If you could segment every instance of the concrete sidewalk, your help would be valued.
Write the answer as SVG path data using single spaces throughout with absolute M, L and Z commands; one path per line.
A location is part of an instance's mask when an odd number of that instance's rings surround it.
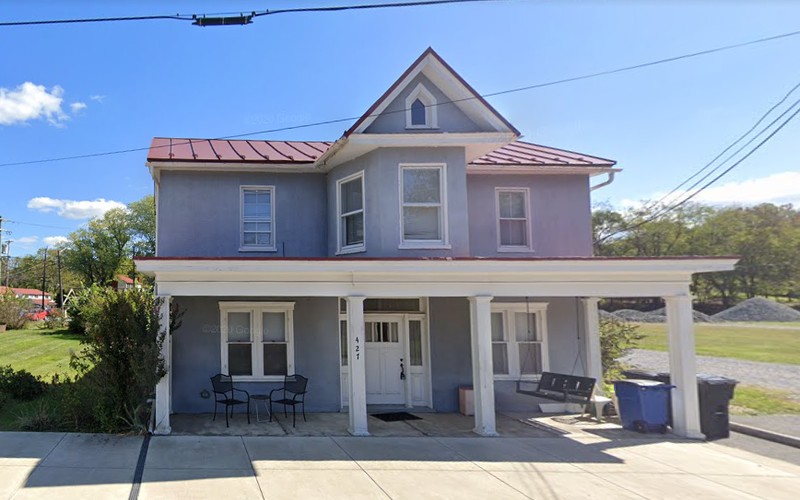
M 720 445 L 671 439 L 609 439 L 586 433 L 574 433 L 559 437 L 520 437 L 498 438 L 462 437 L 380 437 L 158 436 L 151 439 L 139 495 L 140 499 L 165 498 L 461 498 L 610 498 L 795 498 L 800 488 L 800 467 Z M 128 498 L 142 438 L 100 435 L 43 433 L 0 433 L 0 498 L 93 498 Z

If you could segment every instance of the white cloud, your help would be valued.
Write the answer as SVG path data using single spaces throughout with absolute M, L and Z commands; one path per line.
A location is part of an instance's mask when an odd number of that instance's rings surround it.
M 705 189 L 692 199 L 693 201 L 711 205 L 754 205 L 762 203 L 785 204 L 793 204 L 796 208 L 800 208 L 800 172 L 787 171 L 773 174 L 763 177 L 749 179 L 741 181 L 734 181 Z M 638 208 L 643 205 L 643 201 L 626 198 L 620 201 L 618 205 L 622 208 Z M 687 191 L 679 191 L 669 196 L 663 203 L 670 204 L 683 199 L 687 195 Z M 667 192 L 655 192 L 647 199 L 655 201 L 665 196 Z
M 25 246 L 34 244 L 38 241 L 38 237 L 36 236 L 28 236 L 24 237 L 21 237 L 13 239 L 13 242 L 19 245 Z
M 87 104 L 83 102 L 74 102 L 69 105 L 73 114 L 75 114 L 82 110 L 87 108 Z
M 116 201 L 99 198 L 95 200 L 84 200 L 80 201 L 63 199 L 55 199 L 47 197 L 37 197 L 28 201 L 27 208 L 47 213 L 50 212 L 55 212 L 59 215 L 68 219 L 86 219 L 100 216 L 109 210 L 116 208 L 126 208 L 125 204 Z
M 104 95 L 93 95 L 88 98 L 94 101 L 102 103 L 105 100 L 106 96 Z
M 47 236 L 49 237 L 44 237 L 42 241 L 49 246 L 57 246 L 68 242 L 70 240 L 64 236 Z
M 30 82 L 26 82 L 11 90 L 0 87 L 0 125 L 12 125 L 37 119 L 44 118 L 52 125 L 61 126 L 69 117 L 62 111 L 63 89 L 59 86 L 54 86 L 48 91 L 45 86 L 34 84 Z

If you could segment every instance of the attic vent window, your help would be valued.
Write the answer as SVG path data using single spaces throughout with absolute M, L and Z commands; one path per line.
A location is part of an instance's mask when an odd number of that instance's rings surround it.
M 435 98 L 431 92 L 426 89 L 424 85 L 420 82 L 406 98 L 406 129 L 433 129 L 437 128 L 437 103 Z

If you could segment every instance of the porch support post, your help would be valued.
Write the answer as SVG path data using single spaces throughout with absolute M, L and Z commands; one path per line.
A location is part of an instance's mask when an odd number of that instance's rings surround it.
M 668 329 L 671 383 L 676 386 L 672 391 L 673 430 L 677 435 L 693 439 L 703 439 L 704 437 L 700 430 L 699 404 L 696 377 L 695 340 L 694 336 L 692 302 L 691 296 L 687 293 L 686 295 L 665 297 Z
M 599 298 L 596 297 L 580 298 L 583 311 L 584 338 L 586 357 L 586 376 L 596 379 L 595 393 L 600 395 L 604 394 L 602 382 L 603 380 L 603 370 L 601 352 L 599 317 L 598 306 Z
M 475 423 L 474 432 L 483 436 L 496 436 L 494 389 L 491 328 L 491 296 L 476 296 L 469 298 L 470 307 L 471 347 L 475 412 Z
M 349 424 L 348 431 L 354 436 L 369 436 L 367 416 L 365 363 L 364 320 L 363 306 L 365 297 L 346 297 L 348 336 L 349 398 Z
M 171 296 L 161 296 L 157 297 L 162 301 L 159 307 L 160 319 L 159 317 L 160 331 L 165 334 L 162 345 L 161 354 L 167 374 L 156 384 L 155 415 L 155 423 L 154 434 L 171 434 L 170 419 L 171 395 L 171 351 L 170 330 L 169 332 L 170 322 L 169 317 Z

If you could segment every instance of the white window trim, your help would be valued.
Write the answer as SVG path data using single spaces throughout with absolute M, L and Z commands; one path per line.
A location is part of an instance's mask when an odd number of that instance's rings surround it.
M 277 251 L 275 208 L 276 204 L 275 192 L 276 194 L 275 186 L 269 185 L 240 185 L 240 226 L 239 230 L 240 244 L 239 252 L 262 252 Z M 270 207 L 271 211 L 270 215 L 272 231 L 272 245 L 244 245 L 244 194 L 246 190 L 259 190 L 270 191 L 271 201 Z
M 336 183 L 336 203 L 337 225 L 337 255 L 366 252 L 366 231 L 367 233 L 365 202 L 366 202 L 364 175 L 364 169 L 358 172 L 338 180 Z M 364 238 L 362 243 L 354 245 L 343 245 L 342 237 L 343 219 L 346 216 L 358 213 L 359 211 L 348 212 L 347 214 L 343 214 L 341 210 L 342 205 L 341 194 L 341 186 L 346 183 L 354 180 L 358 178 L 361 180 L 362 203 L 362 207 L 360 211 L 362 214 L 364 229 Z
M 284 375 L 270 376 L 258 375 L 263 373 L 263 351 L 261 347 L 263 342 L 262 313 L 269 312 L 285 313 L 285 326 L 287 349 L 287 375 L 294 374 L 294 345 L 293 320 L 294 302 L 219 302 L 220 316 L 221 373 L 229 374 L 228 365 L 228 313 L 235 312 L 245 312 L 250 314 L 252 371 L 256 375 L 246 376 L 232 376 L 234 381 L 256 381 L 279 382 L 284 380 Z
M 532 222 L 530 200 L 530 189 L 527 187 L 495 187 L 496 230 L 497 236 L 497 252 L 533 252 L 532 235 Z M 503 245 L 501 239 L 500 194 L 503 192 L 522 192 L 525 197 L 524 207 L 526 212 L 527 245 Z
M 399 232 L 400 240 L 399 249 L 452 249 L 449 241 L 448 220 L 447 187 L 447 164 L 443 163 L 400 163 L 398 171 L 399 215 Z M 403 207 L 405 206 L 403 189 L 404 185 L 403 175 L 404 169 L 431 169 L 437 167 L 440 171 L 440 204 L 440 228 L 442 239 L 438 240 L 405 240 Z M 412 203 L 407 206 L 434 206 L 437 204 L 428 204 Z
M 438 115 L 437 110 L 438 108 L 436 99 L 430 91 L 420 82 L 408 96 L 405 101 L 406 129 L 434 129 L 438 128 Z M 412 124 L 412 117 L 411 106 L 418 98 L 425 106 L 425 124 L 419 125 Z
M 515 335 L 514 324 L 514 313 L 530 313 L 535 314 L 536 327 L 542 336 L 542 371 L 549 371 L 548 335 L 547 330 L 547 311 L 548 303 L 539 302 L 527 304 L 523 303 L 491 303 L 491 313 L 503 313 L 503 325 L 507 350 L 509 374 L 494 374 L 494 380 L 538 380 L 540 376 L 534 374 L 520 375 L 521 368 L 519 364 L 519 350 Z

